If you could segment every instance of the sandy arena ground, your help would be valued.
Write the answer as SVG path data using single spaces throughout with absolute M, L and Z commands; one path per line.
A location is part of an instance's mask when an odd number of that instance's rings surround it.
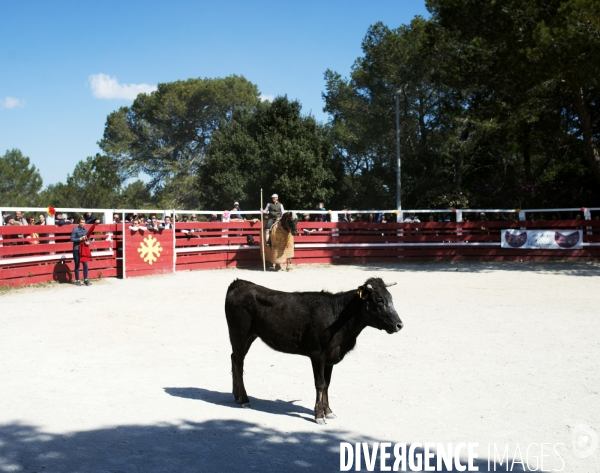
M 479 471 L 488 471 L 488 444 L 495 444 L 501 453 L 508 443 L 511 459 L 519 446 L 523 458 L 530 443 L 530 466 L 534 468 L 541 443 L 548 443 L 544 468 L 559 470 L 563 465 L 551 448 L 555 444 L 564 461 L 563 472 L 600 472 L 600 449 L 582 459 L 600 433 L 600 266 L 588 264 L 417 264 L 398 266 L 303 266 L 285 274 L 238 269 L 201 271 L 126 280 L 109 279 L 95 283 L 91 288 L 68 285 L 14 290 L 0 296 L 0 472 L 137 473 L 340 471 L 340 442 L 478 442 Z M 245 378 L 253 409 L 241 409 L 231 396 L 230 348 L 224 311 L 225 289 L 237 277 L 282 290 L 351 290 L 372 276 L 399 283 L 390 289 L 405 329 L 394 335 L 368 328 L 359 337 L 356 349 L 332 372 L 331 405 L 338 418 L 321 427 L 313 422 L 314 386 L 309 358 L 276 353 L 257 340 L 246 359 Z

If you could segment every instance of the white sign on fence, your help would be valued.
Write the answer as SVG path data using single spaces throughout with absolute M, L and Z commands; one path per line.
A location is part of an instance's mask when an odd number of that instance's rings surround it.
M 563 230 L 541 230 L 519 229 L 505 229 L 501 231 L 501 248 L 508 248 L 531 249 L 582 249 L 583 238 L 583 234 L 582 230 L 573 230 L 569 229 Z

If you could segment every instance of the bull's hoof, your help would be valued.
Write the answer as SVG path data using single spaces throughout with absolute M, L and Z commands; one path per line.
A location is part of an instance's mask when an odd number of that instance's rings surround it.
M 335 419 L 338 417 L 332 412 L 328 413 L 324 416 L 328 419 Z
M 251 408 L 251 406 L 250 402 L 245 403 L 241 404 L 241 407 L 244 408 Z
M 325 419 L 323 418 L 317 418 L 315 419 L 317 424 L 322 425 L 326 425 Z
M 239 399 L 235 399 L 235 403 L 240 404 L 241 404 L 241 400 Z

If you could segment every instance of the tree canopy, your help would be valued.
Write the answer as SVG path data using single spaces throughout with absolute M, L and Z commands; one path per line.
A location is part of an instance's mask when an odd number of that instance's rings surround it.
M 36 204 L 37 194 L 41 190 L 43 182 L 40 174 L 36 167 L 30 163 L 30 159 L 17 149 L 13 149 L 5 152 L 4 156 L 0 156 L 0 201 L 3 205 L 10 206 L 32 206 Z

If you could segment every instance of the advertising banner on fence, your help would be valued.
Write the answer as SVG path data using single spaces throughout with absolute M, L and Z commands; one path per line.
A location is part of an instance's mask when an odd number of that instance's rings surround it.
M 582 249 L 583 238 L 583 234 L 582 230 L 547 230 L 513 229 L 507 229 L 501 231 L 501 248 L 508 248 L 531 249 L 554 249 L 558 250 L 571 249 Z

